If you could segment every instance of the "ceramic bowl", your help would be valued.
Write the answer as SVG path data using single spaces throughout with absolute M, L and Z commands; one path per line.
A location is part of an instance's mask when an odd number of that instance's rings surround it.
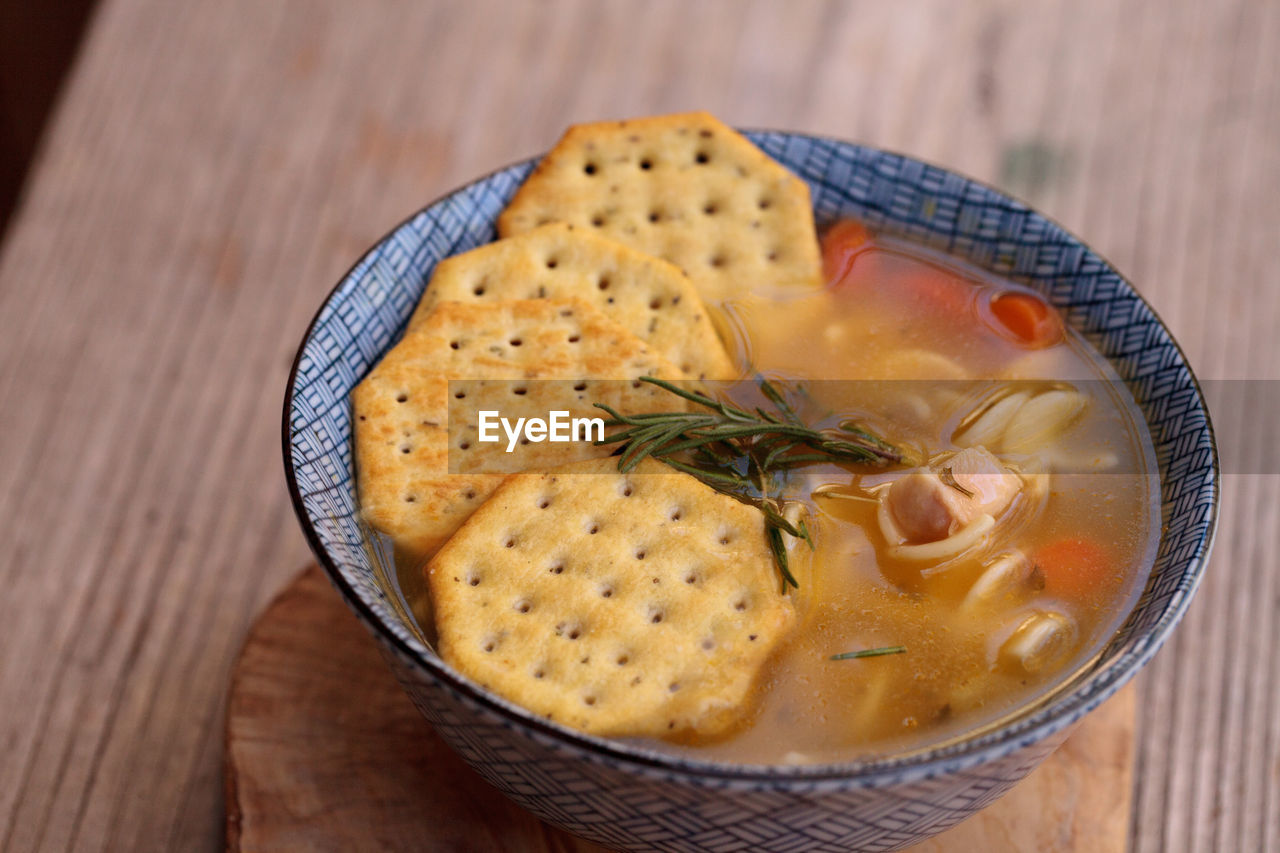
M 875 761 L 817 766 L 746 766 L 688 760 L 567 730 L 490 694 L 446 666 L 404 620 L 396 595 L 383 581 L 378 547 L 358 521 L 352 466 L 349 392 L 399 337 L 438 260 L 495 239 L 495 218 L 535 164 L 528 160 L 485 176 L 420 210 L 376 244 L 331 291 L 304 336 L 288 385 L 284 407 L 284 463 L 294 506 L 308 541 L 336 587 L 379 642 L 406 691 L 436 729 L 487 781 L 540 818 L 593 841 L 622 850 L 770 851 L 895 849 L 942 831 L 989 804 L 1030 771 L 1064 739 L 1070 727 L 1116 691 L 1155 653 L 1186 609 L 1204 570 L 1216 519 L 1219 474 L 1212 430 L 1200 391 L 1180 349 L 1152 310 L 1109 264 L 1058 225 L 1004 194 L 947 170 L 895 154 L 825 138 L 774 132 L 749 133 L 755 143 L 808 182 L 819 223 L 850 215 L 885 233 L 938 250 L 1038 290 L 1112 363 L 1142 410 L 1156 448 L 1161 484 L 1163 533 L 1149 582 L 1128 619 L 1092 669 L 1051 701 L 995 729 L 934 750 Z

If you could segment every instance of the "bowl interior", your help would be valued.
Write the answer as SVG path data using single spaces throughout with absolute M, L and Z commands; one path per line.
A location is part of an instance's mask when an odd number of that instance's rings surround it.
M 1161 483 L 1163 533 L 1150 579 L 1137 604 L 1089 674 L 1041 708 L 983 736 L 909 758 L 866 761 L 862 767 L 926 761 L 979 750 L 1012 749 L 1069 725 L 1116 690 L 1156 651 L 1187 606 L 1202 573 L 1217 513 L 1217 461 L 1211 428 L 1200 391 L 1180 349 L 1147 304 L 1110 265 L 1059 226 L 1019 202 L 975 181 L 909 158 L 840 141 L 795 134 L 760 132 L 748 134 L 756 144 L 808 182 L 819 223 L 850 215 L 885 233 L 921 244 L 1038 290 L 1109 360 L 1141 408 L 1155 448 Z M 343 278 L 316 315 L 298 353 L 286 395 L 284 418 L 285 466 L 294 505 L 313 550 L 353 608 L 387 642 L 436 677 L 473 692 L 422 643 L 379 576 L 379 543 L 358 520 L 352 467 L 349 392 L 400 335 L 437 261 L 494 239 L 496 217 L 534 165 L 529 160 L 492 173 L 435 202 L 392 230 Z M 637 749 L 564 730 L 560 735 L 624 757 Z M 546 729 L 545 724 L 499 698 L 485 699 L 502 714 Z M 850 773 L 851 765 L 786 768 L 788 775 Z M 699 762 L 644 753 L 645 760 L 688 766 Z

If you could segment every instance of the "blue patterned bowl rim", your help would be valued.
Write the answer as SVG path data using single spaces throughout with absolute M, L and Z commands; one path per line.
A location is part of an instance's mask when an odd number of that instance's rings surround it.
M 318 329 L 396 238 L 488 183 L 505 177 L 517 186 L 541 158 L 535 157 L 500 168 L 443 195 L 400 222 L 370 248 L 335 285 L 308 325 L 290 371 L 284 402 L 282 436 L 285 473 L 294 510 L 313 553 L 350 608 L 393 652 L 429 677 L 547 745 L 579 754 L 583 759 L 621 765 L 635 773 L 699 784 L 742 784 L 774 788 L 813 788 L 837 781 L 844 788 L 896 785 L 964 770 L 1001 758 L 1071 726 L 1123 686 L 1159 649 L 1186 610 L 1202 578 L 1216 531 L 1220 487 L 1216 442 L 1200 386 L 1182 350 L 1152 308 L 1127 279 L 1076 236 L 1022 202 L 982 182 L 908 156 L 824 136 L 765 130 L 743 131 L 755 144 L 809 182 L 819 223 L 850 214 L 878 229 L 925 245 L 1037 289 L 1066 314 L 1067 321 L 1109 359 L 1135 395 L 1156 441 L 1156 426 L 1173 417 L 1179 428 L 1158 447 L 1163 519 L 1173 510 L 1186 520 L 1180 530 L 1165 529 L 1157 559 L 1169 566 L 1152 580 L 1093 671 L 1046 704 L 981 735 L 931 749 L 880 758 L 816 765 L 754 765 L 702 760 L 584 734 L 543 719 L 477 686 L 444 663 L 395 622 L 384 593 L 367 593 L 325 544 L 299 481 L 299 465 L 317 462 L 300 454 L 294 417 L 304 408 L 299 400 Z M 1109 301 L 1124 307 L 1122 329 L 1091 328 L 1088 309 Z M 1173 586 L 1160 592 L 1160 618 L 1137 633 L 1132 627 L 1140 612 L 1151 606 L 1152 588 L 1161 577 Z M 1099 342 L 1110 332 L 1137 348 L 1138 358 L 1127 366 Z M 816 170 L 833 168 L 824 158 L 849 161 L 848 180 L 864 184 L 850 191 Z M 400 307 L 400 332 L 378 343 L 379 355 L 396 342 L 413 303 Z M 351 490 L 349 469 L 319 491 Z M 1083 275 L 1099 282 L 1082 301 L 1075 285 Z M 458 251 L 492 239 L 491 219 L 477 232 L 488 236 L 455 247 Z M 1002 241 L 1011 220 L 1030 237 Z M 950 227 L 939 230 L 926 221 L 941 211 Z M 1188 490 L 1169 494 L 1174 483 L 1188 483 Z

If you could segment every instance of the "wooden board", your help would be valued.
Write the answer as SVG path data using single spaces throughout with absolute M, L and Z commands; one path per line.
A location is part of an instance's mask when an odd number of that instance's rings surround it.
M 562 853 L 603 849 L 540 823 L 489 787 L 438 738 L 396 683 L 363 626 L 350 614 L 319 569 L 313 566 L 301 574 L 271 603 L 252 630 L 233 673 L 228 706 L 225 771 L 228 850 L 307 850 L 420 849 Z M 1084 721 L 1063 747 L 1003 799 L 965 823 L 912 849 L 920 852 L 1036 850 L 1054 853 L 1123 851 L 1126 845 L 1134 755 L 1135 691 L 1129 686 Z

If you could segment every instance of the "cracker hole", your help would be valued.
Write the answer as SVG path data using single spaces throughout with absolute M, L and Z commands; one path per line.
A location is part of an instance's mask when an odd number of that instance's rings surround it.
M 593 706 L 596 704 L 597 700 L 595 696 L 586 696 L 583 700 L 587 706 Z
M 660 213 L 657 211 L 651 211 L 648 215 L 648 221 L 651 223 L 656 223 L 660 221 L 661 217 Z
M 621 492 L 622 497 L 630 497 L 634 493 L 632 485 L 628 483 L 622 487 Z
M 363 422 L 367 420 L 366 416 L 364 415 L 359 415 L 358 419 Z
M 407 393 L 402 392 L 396 396 L 396 401 L 399 403 L 404 403 L 408 401 L 408 397 Z
M 538 503 L 538 509 L 547 509 L 551 503 L 551 499 L 548 497 L 543 497 Z
M 467 576 L 467 582 L 469 586 L 475 587 L 479 586 L 481 582 L 481 578 L 476 574 L 472 573 Z
M 713 132 L 708 129 L 703 129 L 699 131 L 699 136 L 703 138 L 710 138 L 713 136 Z
M 575 627 L 570 629 L 567 635 L 568 639 L 575 640 L 579 638 L 581 634 L 580 629 Z
M 600 591 L 600 596 L 603 598 L 611 598 L 614 592 L 613 588 L 610 586 L 604 586 Z
M 482 648 L 486 653 L 490 653 L 494 651 L 496 647 L 496 643 L 492 640 L 488 640 L 483 644 Z
M 580 335 L 575 334 L 568 337 L 568 343 L 576 343 L 580 341 Z
M 691 585 L 696 583 L 698 579 L 697 573 L 689 572 L 684 576 L 684 582 Z
M 630 661 L 629 655 L 623 654 L 617 657 L 615 662 L 619 666 L 623 666 L 627 665 Z
M 521 346 L 523 342 L 521 338 L 514 338 L 509 341 L 510 346 L 516 347 Z
M 630 683 L 631 686 L 635 686 L 640 684 L 642 679 L 641 676 L 635 676 Z
M 668 685 L 668 690 L 673 693 L 678 692 L 681 688 L 680 682 L 673 682 Z
M 583 382 L 579 382 L 573 386 L 573 390 L 578 391 L 584 391 L 588 388 L 587 383 Z
M 780 253 L 776 250 L 769 252 L 766 257 L 768 261 L 773 262 L 777 262 Z
M 529 612 L 532 608 L 531 602 L 527 600 L 520 600 L 515 603 L 514 608 L 517 612 L 524 614 Z
M 555 269 L 558 265 L 558 259 L 553 257 L 546 261 L 546 267 L 549 269 Z
M 646 171 L 652 169 L 653 163 L 650 159 L 646 158 L 639 161 L 639 168 Z
M 597 168 L 596 164 L 592 163 L 586 163 L 583 170 L 586 175 L 591 176 L 597 174 Z
M 465 441 L 459 444 L 459 449 L 464 451 L 469 449 L 471 445 Z M 404 451 L 407 452 L 409 451 Z
M 753 642 L 757 640 L 757 636 L 756 634 L 752 634 L 748 636 L 749 641 L 753 641 Z
M 456 350 L 460 349 L 460 342 L 456 340 L 450 342 L 450 348 Z
M 706 215 L 712 215 L 716 214 L 718 210 L 718 206 L 714 203 L 709 203 L 703 207 L 703 213 Z
M 714 255 L 708 261 L 709 265 L 714 268 L 720 268 L 726 265 L 727 261 L 723 255 Z
M 733 605 L 735 611 L 742 612 L 746 610 L 747 606 L 745 600 L 741 599 L 735 601 Z
M 715 643 L 713 639 L 709 638 L 704 638 L 700 644 L 702 649 L 708 651 L 714 649 Z
M 662 303 L 661 299 L 655 298 L 650 301 L 649 306 L 650 310 L 657 310 L 661 308 Z
M 647 551 L 640 549 L 635 552 L 635 559 L 640 560 L 645 559 Z M 655 577 L 655 581 L 657 580 Z
M 412 449 L 412 445 L 405 444 L 400 447 L 400 449 L 403 454 L 407 454 L 411 453 Z
M 548 571 L 553 574 L 558 575 L 563 574 L 565 566 L 561 563 L 558 563 L 551 566 Z
M 528 393 L 528 389 L 523 387 L 520 387 L 513 389 L 513 394 L 520 396 L 526 395 Z
M 770 208 L 772 204 L 772 200 L 766 197 L 759 200 L 758 203 L 758 208 L 762 210 L 766 210 Z
M 478 297 L 483 296 L 487 290 L 482 286 L 478 286 L 473 290 L 473 294 Z
M 599 532 L 600 528 L 599 523 L 593 523 L 588 527 L 587 532 L 588 534 L 593 535 Z
M 695 163 L 699 165 L 705 165 L 710 161 L 710 157 L 708 153 L 704 151 L 699 151 L 695 156 Z
M 670 511 L 669 516 L 670 520 L 675 521 L 679 521 L 682 517 L 682 510 L 679 508 L 674 508 Z
M 473 489 L 469 489 L 464 492 L 464 498 L 467 500 L 472 500 L 476 498 L 476 493 Z
M 510 549 L 515 547 L 516 541 L 514 537 L 510 537 L 504 541 L 504 547 Z
M 603 226 L 605 222 L 604 216 L 597 215 L 592 217 L 591 221 L 591 225 L 598 228 Z
M 599 280 L 597 284 L 598 289 L 602 291 L 607 290 L 610 286 L 611 282 L 608 276 L 602 276 Z
M 650 614 L 650 620 L 651 624 L 658 624 L 662 622 L 664 618 L 664 615 L 662 611 L 658 609 L 653 609 Z
M 579 661 L 580 664 L 585 665 L 590 663 L 590 656 L 589 655 L 582 657 Z
M 406 495 L 404 499 L 406 503 L 413 503 L 417 501 L 416 495 L 410 494 Z
M 466 396 L 466 392 L 460 391 L 454 394 L 455 399 L 464 399 Z
M 533 671 L 533 677 L 536 679 L 543 679 L 545 676 L 545 670 L 540 668 Z

